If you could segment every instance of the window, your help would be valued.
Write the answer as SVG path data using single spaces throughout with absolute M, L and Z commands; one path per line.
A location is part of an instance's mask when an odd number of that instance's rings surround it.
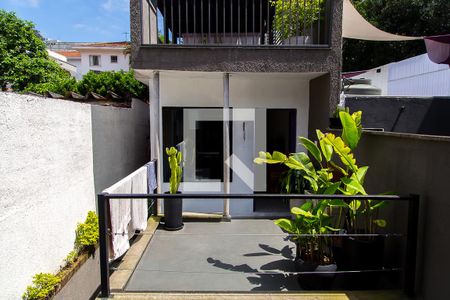
M 89 59 L 90 66 L 100 66 L 100 56 L 98 55 L 91 55 L 90 54 Z
M 112 55 L 111 58 L 111 63 L 117 63 L 118 61 L 118 56 Z

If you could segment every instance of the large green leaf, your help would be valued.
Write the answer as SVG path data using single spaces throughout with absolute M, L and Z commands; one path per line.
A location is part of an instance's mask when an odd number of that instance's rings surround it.
M 322 157 L 321 153 L 319 149 L 315 143 L 308 139 L 303 137 L 299 137 L 300 144 L 302 144 L 315 159 L 320 163 L 322 162 Z
M 379 227 L 383 228 L 387 226 L 387 221 L 383 219 L 376 219 L 372 221 L 375 223 L 373 224 L 375 224 Z
M 268 152 L 266 152 L 260 151 L 259 153 L 259 157 L 258 157 L 254 159 L 254 163 L 259 164 L 267 163 L 268 164 L 278 164 L 283 163 L 287 160 L 287 156 L 280 152 L 276 151 L 274 151 L 272 155 Z
M 281 219 L 275 220 L 274 223 L 282 229 L 289 233 L 296 233 L 294 221 L 287 219 L 283 218 Z
M 320 130 L 316 130 L 317 136 L 319 140 L 319 144 L 324 158 L 325 158 L 326 162 L 328 162 L 331 160 L 333 152 L 333 146 L 327 143 L 325 143 L 324 139 L 323 141 L 324 135 Z
M 298 215 L 303 216 L 309 218 L 315 217 L 314 216 L 311 212 L 307 211 L 304 210 L 298 207 L 294 207 L 291 209 L 291 213 L 295 215 Z
M 340 182 L 335 182 L 337 183 L 333 183 L 326 188 L 324 192 L 324 194 L 328 195 L 332 195 L 335 194 L 338 189 L 340 185 Z
M 367 195 L 367 194 L 364 188 L 359 182 L 359 181 L 353 178 L 345 178 L 347 177 L 341 179 L 341 180 L 344 184 L 346 187 L 346 193 L 344 194 L 351 195 L 355 195 L 359 193 L 363 195 Z
M 354 150 L 358 144 L 361 134 L 361 112 L 357 112 L 352 115 L 345 111 L 338 112 L 343 127 L 342 136 L 343 141 L 348 145 L 350 149 Z
M 336 137 L 333 133 L 327 133 L 322 136 L 322 141 L 327 144 L 332 146 L 334 150 L 339 156 L 343 164 L 346 166 L 355 173 L 358 169 L 358 166 L 356 164 L 356 160 L 351 152 L 351 150 L 343 141 L 340 137 Z

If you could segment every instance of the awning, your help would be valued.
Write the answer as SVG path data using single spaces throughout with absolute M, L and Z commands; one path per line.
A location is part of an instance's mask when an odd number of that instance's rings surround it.
M 440 64 L 448 64 L 450 67 L 450 34 L 448 35 L 432 36 L 424 38 L 426 46 L 429 59 L 435 63 Z
M 354 7 L 350 0 L 344 0 L 343 13 L 343 37 L 346 38 L 363 40 L 378 41 L 403 41 L 416 40 L 423 39 L 423 37 L 416 37 L 402 36 L 389 33 L 381 30 L 377 28 L 364 19 Z

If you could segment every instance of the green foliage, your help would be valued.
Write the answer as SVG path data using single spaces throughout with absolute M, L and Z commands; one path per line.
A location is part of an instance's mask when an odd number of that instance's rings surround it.
M 84 223 L 78 223 L 76 230 L 76 236 L 75 245 L 77 249 L 81 249 L 81 248 L 90 246 L 94 246 L 98 243 L 99 235 L 99 231 L 98 218 L 95 212 L 89 211 L 86 219 Z
M 15 90 L 20 91 L 25 90 L 28 86 L 52 81 L 56 77 L 70 77 L 70 75 L 66 72 L 55 62 L 48 57 L 45 44 L 38 35 L 32 23 L 19 19 L 15 14 L 0 9 L 0 88 L 5 88 L 7 83 L 10 83 Z
M 101 95 L 106 96 L 108 91 L 111 91 L 125 97 L 132 96 L 141 99 L 147 99 L 148 95 L 148 90 L 146 86 L 134 78 L 134 72 L 132 71 L 127 72 L 123 71 L 111 71 L 98 73 L 90 71 L 83 78 L 79 83 L 78 81 L 77 89 L 82 94 L 86 94 L 89 92 L 93 92 Z
M 275 7 L 275 29 L 281 39 L 286 39 L 298 35 L 304 34 L 304 31 L 309 29 L 311 25 L 319 19 L 319 11 L 322 9 L 320 0 L 293 0 L 289 1 L 281 0 L 271 0 L 271 5 Z
M 181 168 L 182 160 L 182 153 L 178 151 L 175 147 L 169 147 L 171 148 L 166 148 L 166 153 L 168 156 L 169 166 L 171 171 L 170 182 L 170 191 L 168 191 L 172 194 L 176 194 L 178 191 L 182 176 L 182 166 Z
M 312 193 L 321 194 L 367 195 L 363 185 L 368 170 L 367 166 L 358 166 L 353 151 L 358 144 L 362 131 L 361 121 L 362 113 L 358 112 L 351 114 L 346 111 L 340 111 L 340 117 L 343 128 L 342 135 L 338 137 L 331 133 L 323 133 L 317 129 L 318 146 L 307 138 L 300 137 L 299 141 L 308 151 L 309 155 L 303 152 L 286 155 L 276 151 L 272 153 L 260 152 L 258 157 L 254 159 L 255 163 L 260 164 L 264 163 L 271 164 L 285 164 L 292 172 L 296 172 L 306 180 Z M 350 232 L 356 232 L 359 225 L 363 224 L 365 233 L 374 233 L 374 226 L 386 226 L 386 221 L 378 219 L 377 214 L 379 208 L 383 207 L 387 203 L 368 200 L 363 201 L 355 200 L 349 203 L 339 200 L 323 200 L 318 202 L 308 201 L 306 206 L 302 208 L 296 208 L 292 210 L 295 220 L 280 219 L 275 223 L 288 232 L 296 234 L 313 234 L 324 233 L 345 227 Z M 292 188 L 289 180 L 282 181 L 284 190 L 288 192 L 301 192 L 301 190 Z M 332 219 L 327 212 L 338 208 L 338 218 L 334 220 L 334 227 L 330 223 Z M 348 218 L 341 218 L 344 210 L 349 212 Z
M 71 266 L 78 258 L 79 253 L 78 252 L 77 250 L 72 250 L 66 257 L 64 260 L 66 267 Z
M 370 22 L 381 29 L 393 33 L 412 36 L 424 36 L 446 34 L 450 33 L 450 19 L 447 14 L 450 10 L 450 1 L 445 0 L 353 0 L 353 2 L 360 13 Z M 418 55 L 426 52 L 425 46 L 423 41 L 392 42 L 379 42 L 344 39 L 343 50 L 343 67 L 344 71 L 350 71 L 363 70 L 372 68 Z
M 56 93 L 63 95 L 67 94 L 69 92 L 77 92 L 77 83 L 74 77 L 66 76 L 53 75 L 48 82 L 40 83 L 32 83 L 24 90 L 27 92 L 32 92 L 37 93 L 43 95 L 48 91 Z
M 49 273 L 38 273 L 33 278 L 32 285 L 28 286 L 25 292 L 22 297 L 25 300 L 41 300 L 50 298 L 61 281 L 59 277 Z

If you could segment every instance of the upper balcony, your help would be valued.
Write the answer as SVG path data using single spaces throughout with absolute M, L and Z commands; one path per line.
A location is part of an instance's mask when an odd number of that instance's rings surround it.
M 207 71 L 310 72 L 324 71 L 318 65 L 322 64 L 330 66 L 339 66 L 342 10 L 342 0 L 189 0 L 131 0 L 131 14 L 133 53 L 132 66 L 136 69 L 162 69 Z M 328 57 L 331 53 L 334 59 L 330 61 Z M 252 63 L 243 68 L 242 63 Z M 316 63 L 317 67 L 310 65 Z

